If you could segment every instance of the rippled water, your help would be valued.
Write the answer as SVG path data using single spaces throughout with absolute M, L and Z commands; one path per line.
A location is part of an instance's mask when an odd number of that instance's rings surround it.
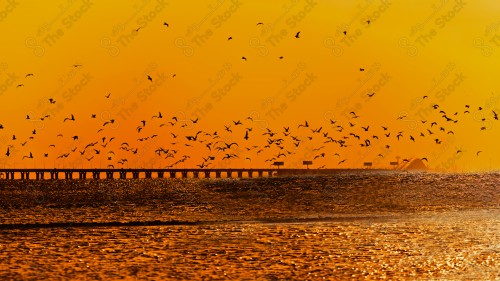
M 500 174 L 419 174 L 367 173 L 312 177 L 230 180 L 186 180 L 92 181 L 0 182 L 0 213 L 0 279 L 103 279 L 234 279 L 239 280 L 326 279 L 330 280 L 375 279 L 467 279 L 490 280 L 500 279 Z

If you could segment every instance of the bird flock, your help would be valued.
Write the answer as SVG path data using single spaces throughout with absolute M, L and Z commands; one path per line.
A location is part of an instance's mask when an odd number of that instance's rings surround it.
M 376 157 L 384 160 L 394 143 L 403 142 L 407 145 L 413 143 L 431 142 L 436 145 L 441 145 L 446 136 L 455 134 L 455 128 L 473 112 L 482 112 L 478 132 L 487 130 L 486 121 L 498 121 L 498 113 L 492 110 L 485 111 L 482 106 L 473 107 L 467 104 L 460 109 L 449 110 L 436 103 L 429 102 L 428 106 L 433 110 L 428 120 L 418 120 L 419 126 L 414 130 L 406 131 L 399 126 L 390 127 L 370 123 L 370 116 L 361 116 L 352 110 L 340 119 L 329 119 L 321 124 L 314 124 L 306 120 L 299 124 L 292 124 L 276 129 L 259 126 L 251 116 L 244 116 L 240 119 L 229 121 L 217 130 L 208 130 L 200 125 L 200 117 L 182 121 L 176 116 L 168 116 L 160 111 L 153 113 L 145 119 L 136 121 L 135 130 L 126 134 L 127 138 L 111 135 L 117 132 L 110 129 L 117 119 L 99 120 L 96 113 L 79 116 L 75 114 L 54 118 L 50 114 L 38 117 L 26 115 L 27 120 L 38 119 L 43 122 L 54 122 L 59 126 L 73 126 L 78 129 L 80 120 L 89 119 L 99 126 L 96 132 L 85 131 L 93 140 L 84 143 L 80 140 L 83 136 L 57 134 L 54 138 L 43 136 L 47 139 L 62 139 L 62 143 L 50 143 L 44 152 L 31 151 L 31 143 L 35 142 L 38 136 L 37 129 L 28 129 L 32 132 L 27 139 L 19 139 L 15 130 L 24 130 L 24 128 L 10 128 L 6 125 L 0 123 L 0 131 L 9 131 L 13 134 L 4 151 L 9 162 L 15 157 L 23 162 L 32 159 L 53 159 L 55 164 L 68 159 L 81 163 L 99 161 L 100 165 L 110 168 L 138 166 L 141 159 L 160 159 L 161 168 L 172 168 L 187 164 L 201 168 L 216 168 L 222 165 L 232 165 L 234 159 L 258 166 L 272 165 L 279 161 L 305 160 L 321 162 L 319 168 L 334 168 L 349 164 L 355 160 L 345 157 L 345 151 L 351 149 L 364 149 L 383 148 Z M 392 123 L 405 122 L 409 117 L 404 114 L 393 119 Z M 55 106 L 57 100 L 53 97 L 46 101 L 48 106 Z M 36 75 L 28 72 L 24 79 L 36 79 Z M 150 83 L 155 79 L 152 75 L 147 75 L 143 78 Z M 367 99 L 377 99 L 376 93 L 368 93 Z M 298 40 L 303 34 L 298 30 L 293 37 Z M 478 147 L 474 153 L 478 157 L 484 152 Z M 102 94 L 102 99 L 109 99 L 112 93 Z M 428 156 L 422 155 L 421 160 L 431 161 Z M 422 101 L 429 100 L 429 96 L 423 96 Z M 247 57 L 242 55 L 241 60 L 248 61 Z M 164 27 L 170 27 L 169 23 L 163 22 Z M 80 63 L 70 67 L 83 67 Z M 23 82 L 17 88 L 26 87 Z M 134 30 L 139 33 L 142 26 Z M 360 67 L 359 71 L 365 71 L 365 67 Z M 230 35 L 227 40 L 235 40 Z M 464 150 L 456 150 L 457 155 Z M 260 21 L 257 26 L 265 24 Z M 347 36 L 347 30 L 342 33 Z

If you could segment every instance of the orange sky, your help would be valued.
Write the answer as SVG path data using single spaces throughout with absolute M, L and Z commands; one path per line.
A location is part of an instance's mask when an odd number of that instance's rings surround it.
M 164 167 L 187 158 L 173 167 L 190 167 L 211 163 L 209 167 L 268 167 L 272 158 L 285 162 L 285 167 L 300 167 L 303 160 L 314 160 L 314 167 L 362 167 L 363 162 L 373 162 L 376 167 L 384 168 L 398 156 L 402 158 L 427 157 L 430 167 L 441 170 L 498 170 L 500 151 L 495 145 L 500 136 L 499 121 L 495 120 L 493 111 L 500 112 L 500 94 L 498 81 L 500 48 L 500 4 L 496 1 L 221 1 L 196 1 L 196 6 L 185 1 L 125 1 L 119 6 L 113 1 L 1 1 L 0 6 L 0 32 L 2 39 L 0 62 L 0 101 L 3 109 L 0 118 L 0 166 L 6 167 Z M 217 130 L 220 140 L 202 133 L 196 142 L 185 138 L 199 131 L 211 133 Z M 215 152 L 224 143 L 238 142 L 239 147 Z M 159 147 L 176 151 L 172 157 L 165 159 L 167 153 L 154 154 Z M 240 158 L 222 159 L 224 154 L 235 154 Z M 167 124 L 174 115 L 179 121 L 174 125 Z M 276 136 L 263 136 L 268 127 Z M 251 128 L 248 141 L 243 138 L 247 128 Z M 146 126 L 138 133 L 141 120 L 146 120 Z M 125 141 L 133 150 L 120 149 Z M 310 128 L 297 128 L 307 120 Z M 224 125 L 231 125 L 232 134 L 224 130 Z M 290 135 L 285 136 L 283 127 L 290 127 Z M 269 149 L 265 147 L 268 137 L 273 141 Z M 347 147 L 341 147 L 337 140 L 344 140 Z M 73 113 L 76 120 L 64 122 Z M 207 156 L 215 156 L 214 160 L 203 162 Z M 232 121 L 240 120 L 244 125 L 234 125 Z M 97 140 L 95 147 L 83 148 Z M 292 135 L 301 141 L 295 146 Z M 122 158 L 129 161 L 123 165 L 118 163 Z M 447 122 L 441 110 L 452 120 Z M 112 118 L 116 122 L 102 126 Z M 162 113 L 163 119 L 151 117 Z M 370 145 L 361 147 L 368 138 Z M 335 142 L 325 143 L 330 136 Z M 116 138 L 104 147 L 111 137 Z M 322 127 L 319 133 L 311 132 Z

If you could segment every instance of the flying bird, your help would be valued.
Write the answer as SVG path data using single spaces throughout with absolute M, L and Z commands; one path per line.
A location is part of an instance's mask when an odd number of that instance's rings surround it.
M 297 126 L 299 127 L 297 128 L 304 127 L 308 128 L 309 126 L 308 121 L 307 122 L 306 120 L 304 125 L 301 124 Z
M 70 118 L 65 118 L 63 122 L 65 122 L 69 120 L 70 121 L 75 121 L 75 118 L 73 114 L 72 113 Z

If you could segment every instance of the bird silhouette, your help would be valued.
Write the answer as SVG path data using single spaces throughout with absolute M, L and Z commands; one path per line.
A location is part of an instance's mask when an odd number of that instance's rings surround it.
M 63 122 L 70 121 L 75 121 L 75 118 L 73 114 L 71 114 L 71 117 L 67 118 L 65 118 Z
M 296 33 L 295 38 L 300 38 L 300 34 L 301 32 L 300 31 Z M 307 41 L 307 40 L 306 39 L 306 41 Z
M 232 143 L 227 144 L 229 143 L 223 143 L 226 145 L 227 149 L 228 149 L 232 148 L 230 147 L 234 145 L 239 146 L 236 142 L 232 142 Z
M 307 122 L 306 120 L 304 125 L 301 124 L 297 126 L 299 127 L 297 128 L 304 127 L 308 128 L 309 126 L 308 121 Z
M 32 151 L 31 153 L 30 151 L 29 156 L 23 156 L 22 160 L 23 159 L 24 160 L 26 158 L 33 159 Z

